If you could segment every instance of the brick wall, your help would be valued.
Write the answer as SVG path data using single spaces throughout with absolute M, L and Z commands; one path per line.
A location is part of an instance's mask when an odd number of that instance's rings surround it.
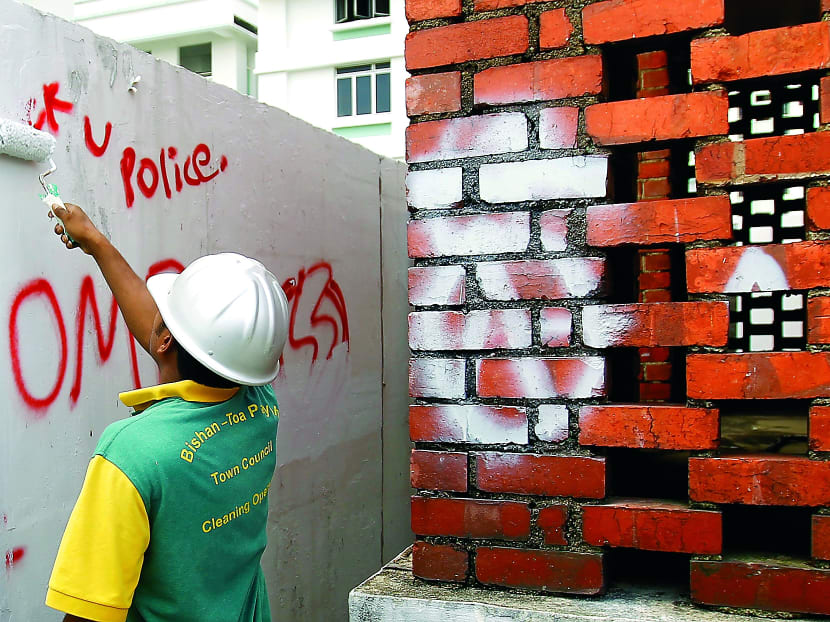
M 794 119 L 814 107 L 821 124 L 830 121 L 830 23 L 801 6 L 797 24 L 786 12 L 751 32 L 742 31 L 741 11 L 762 23 L 752 3 L 727 0 L 407 0 L 407 107 L 412 122 L 407 133 L 410 274 L 410 376 L 413 501 L 414 573 L 421 579 L 596 596 L 617 583 L 651 579 L 636 570 L 644 565 L 677 579 L 699 605 L 830 615 L 830 296 L 830 253 L 826 247 L 830 225 L 830 134 L 817 122 L 794 130 Z

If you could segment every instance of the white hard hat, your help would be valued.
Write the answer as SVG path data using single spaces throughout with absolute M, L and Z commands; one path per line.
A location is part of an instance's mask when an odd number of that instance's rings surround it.
M 156 303 L 163 321 L 181 347 L 208 369 L 226 379 L 245 385 L 264 385 L 274 380 L 279 370 L 279 362 L 287 337 L 289 311 L 286 297 L 275 276 L 256 260 L 234 253 L 221 253 L 198 258 L 180 274 L 164 273 L 153 276 L 146 283 Z

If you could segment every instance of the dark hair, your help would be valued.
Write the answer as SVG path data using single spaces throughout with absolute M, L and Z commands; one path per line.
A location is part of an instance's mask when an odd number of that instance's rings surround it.
M 231 388 L 239 386 L 239 383 L 224 378 L 210 370 L 200 363 L 176 341 L 177 357 L 177 366 L 179 374 L 183 380 L 190 380 L 206 386 L 217 388 Z M 165 327 L 163 320 L 156 334 L 160 334 Z

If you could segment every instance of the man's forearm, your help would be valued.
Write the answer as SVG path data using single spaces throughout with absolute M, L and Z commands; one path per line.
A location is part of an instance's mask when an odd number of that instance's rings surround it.
M 143 278 L 139 277 L 120 253 L 102 234 L 89 248 L 89 252 L 95 260 L 114 295 L 128 328 L 142 347 L 149 352 L 149 340 L 157 308 Z

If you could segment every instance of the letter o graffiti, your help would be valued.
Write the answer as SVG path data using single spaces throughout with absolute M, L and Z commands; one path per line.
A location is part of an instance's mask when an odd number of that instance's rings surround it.
M 34 410 L 43 410 L 54 402 L 58 395 L 62 386 L 67 366 L 68 351 L 66 330 L 64 320 L 54 290 L 48 281 L 44 279 L 35 279 L 22 289 L 15 298 L 11 308 L 9 323 L 9 334 L 12 369 L 16 385 L 26 404 Z M 60 360 L 55 383 L 51 391 L 46 397 L 40 398 L 33 395 L 27 388 L 23 377 L 19 355 L 19 341 L 17 321 L 19 311 L 24 301 L 31 297 L 41 297 L 45 297 L 51 306 L 59 330 L 60 348 Z

